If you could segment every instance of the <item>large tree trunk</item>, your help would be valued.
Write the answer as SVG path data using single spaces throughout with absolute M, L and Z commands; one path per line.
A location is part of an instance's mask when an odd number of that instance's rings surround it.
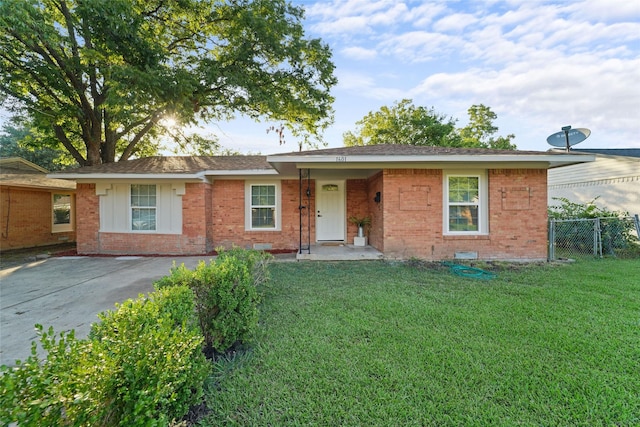
M 86 165 L 90 166 L 102 164 L 103 163 L 102 159 L 101 150 L 101 140 L 91 140 L 86 143 L 87 151 L 87 157 L 86 161 L 87 161 Z

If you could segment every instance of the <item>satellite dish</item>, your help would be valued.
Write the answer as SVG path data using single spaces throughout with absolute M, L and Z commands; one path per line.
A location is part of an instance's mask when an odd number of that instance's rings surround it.
M 571 126 L 562 127 L 562 131 L 550 135 L 547 139 L 548 144 L 555 147 L 559 147 L 566 148 L 568 152 L 571 147 L 585 140 L 590 136 L 591 132 L 590 130 L 585 128 L 581 128 L 571 129 Z

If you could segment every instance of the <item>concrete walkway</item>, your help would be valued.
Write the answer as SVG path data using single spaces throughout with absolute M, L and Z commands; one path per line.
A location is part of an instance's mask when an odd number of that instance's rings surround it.
M 97 314 L 115 308 L 115 303 L 136 297 L 140 294 L 152 292 L 154 281 L 168 274 L 174 260 L 179 266 L 182 262 L 189 268 L 194 268 L 198 262 L 207 257 L 115 257 L 55 257 L 0 270 L 0 365 L 14 365 L 16 359 L 25 360 L 30 354 L 31 342 L 38 339 L 33 326 L 37 323 L 42 324 L 46 330 L 52 325 L 56 333 L 74 329 L 77 337 L 84 338 L 89 334 L 91 323 L 98 321 Z

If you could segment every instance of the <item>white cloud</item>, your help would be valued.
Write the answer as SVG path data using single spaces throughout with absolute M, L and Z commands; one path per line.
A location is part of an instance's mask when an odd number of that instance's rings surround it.
M 356 94 L 361 97 L 373 100 L 402 99 L 406 95 L 406 91 L 401 89 L 385 87 L 378 84 L 376 79 L 370 74 L 359 72 L 339 72 L 337 77 L 339 82 L 337 89 L 343 92 L 349 96 Z M 388 80 L 382 76 L 381 81 Z
M 477 22 L 477 18 L 470 14 L 462 13 L 458 13 L 445 16 L 433 24 L 433 30 L 437 31 L 448 32 L 460 32 L 473 23 Z
M 572 3 L 571 9 L 575 18 L 592 20 L 600 22 L 606 22 L 610 23 L 614 22 L 640 20 L 640 2 L 633 0 L 587 0 L 582 2 Z
M 412 31 L 401 34 L 388 36 L 385 40 L 378 45 L 381 53 L 399 58 L 407 62 L 423 62 L 431 60 L 439 56 L 463 47 L 465 43 L 458 37 L 433 32 L 419 31 Z
M 355 46 L 357 47 L 347 47 L 341 50 L 342 54 L 352 59 L 363 60 L 367 60 L 374 59 L 377 55 L 377 51 L 373 49 L 368 49 Z

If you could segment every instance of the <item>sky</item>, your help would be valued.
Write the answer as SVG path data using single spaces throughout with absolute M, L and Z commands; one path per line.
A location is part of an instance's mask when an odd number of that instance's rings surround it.
M 322 39 L 332 50 L 338 84 L 333 89 L 335 122 L 323 135 L 328 148 L 343 146 L 343 132 L 356 130 L 356 123 L 367 114 L 406 98 L 413 100 L 413 105 L 433 108 L 436 112 L 458 119 L 457 126 L 462 127 L 468 123 L 467 109 L 474 104 L 484 104 L 497 114 L 498 135 L 514 134 L 517 149 L 542 151 L 550 149 L 545 139 L 565 126 L 591 129 L 591 136 L 575 148 L 640 148 L 640 0 L 545 1 L 541 0 L 428 0 L 292 0 L 307 10 L 304 25 L 307 37 Z M 232 122 L 215 124 L 201 129 L 201 133 L 216 132 L 223 146 L 243 152 L 268 154 L 298 150 L 298 142 L 288 134 L 282 147 L 276 135 L 265 131 L 270 124 L 239 119 Z
M 338 84 L 333 88 L 335 121 L 322 137 L 328 148 L 343 146 L 343 133 L 356 130 L 356 123 L 369 113 L 409 98 L 415 106 L 423 106 L 457 120 L 457 128 L 468 124 L 467 110 L 474 104 L 484 104 L 497 114 L 498 135 L 515 134 L 514 142 L 519 150 L 548 150 L 547 137 L 567 126 L 591 129 L 591 136 L 575 148 L 640 148 L 640 0 L 357 0 L 289 0 L 305 9 L 304 29 L 308 38 L 321 38 L 332 50 Z M 223 147 L 244 153 L 271 154 L 298 150 L 298 141 L 289 134 L 285 135 L 285 144 L 280 146 L 278 136 L 265 130 L 276 123 L 256 123 L 248 119 L 239 118 L 231 122 L 211 123 L 194 130 L 205 136 L 215 133 Z M 8 118 L 8 113 L 0 113 L 0 122 Z

